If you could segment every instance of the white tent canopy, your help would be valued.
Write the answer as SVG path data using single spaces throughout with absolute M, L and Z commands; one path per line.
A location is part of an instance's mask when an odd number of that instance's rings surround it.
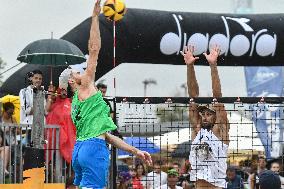
M 264 148 L 258 136 L 257 135 L 256 129 L 254 124 L 253 121 L 246 118 L 237 113 L 232 113 L 230 114 L 232 115 L 228 116 L 230 124 L 230 130 L 229 132 L 230 136 L 230 140 L 229 149 L 234 150 L 251 150 L 264 151 Z
M 237 113 L 232 112 L 228 117 L 230 124 L 230 130 L 229 132 L 230 136 L 230 140 L 229 149 L 232 150 L 251 150 L 264 151 L 264 149 L 259 138 L 258 138 L 254 123 L 250 120 L 244 117 Z M 183 128 L 176 131 L 166 133 L 160 136 L 149 137 L 148 139 L 156 144 L 156 145 L 161 146 L 180 144 L 184 142 L 190 141 L 190 129 L 188 128 Z

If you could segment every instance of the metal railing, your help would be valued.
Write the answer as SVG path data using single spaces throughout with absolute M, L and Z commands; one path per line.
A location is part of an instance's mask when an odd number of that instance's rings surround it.
M 2 123 L 0 126 L 2 144 L 0 144 L 0 152 L 3 151 L 0 156 L 0 184 L 7 183 L 23 183 L 23 173 L 25 165 L 31 162 L 25 162 L 25 159 L 31 159 L 29 158 L 24 158 L 32 155 L 25 151 L 29 148 L 31 125 L 14 125 Z M 59 138 L 60 136 L 60 127 L 55 125 L 45 125 L 45 137 L 44 158 L 45 170 L 45 183 L 64 183 L 68 178 L 71 174 L 71 168 L 68 164 L 63 158 L 60 154 Z M 8 160 L 7 167 L 5 164 Z

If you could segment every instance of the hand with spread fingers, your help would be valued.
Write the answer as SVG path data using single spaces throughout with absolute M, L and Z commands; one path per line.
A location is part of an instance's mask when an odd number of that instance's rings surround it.
M 186 46 L 185 48 L 184 46 L 184 51 L 179 52 L 183 55 L 184 59 L 184 61 L 186 64 L 187 65 L 193 65 L 195 61 L 199 59 L 199 57 L 195 57 L 193 56 L 194 50 L 194 46 Z
M 211 49 L 209 54 L 205 53 L 202 54 L 206 57 L 206 58 L 210 66 L 215 65 L 217 65 L 217 59 L 220 54 L 221 50 L 219 49 L 221 48 L 216 45 L 213 49 Z

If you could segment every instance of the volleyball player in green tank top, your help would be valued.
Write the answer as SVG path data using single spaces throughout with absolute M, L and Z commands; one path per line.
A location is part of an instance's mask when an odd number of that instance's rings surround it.
M 78 186 L 81 188 L 103 188 L 106 186 L 109 163 L 109 151 L 106 145 L 107 142 L 121 149 L 133 154 L 148 164 L 152 163 L 150 154 L 144 151 L 139 150 L 134 147 L 129 145 L 119 138 L 107 132 L 116 129 L 116 126 L 113 122 L 109 112 L 110 110 L 106 103 L 104 101 L 101 94 L 95 86 L 94 82 L 98 56 L 101 46 L 101 42 L 98 16 L 100 13 L 100 0 L 98 0 L 94 8 L 92 19 L 90 34 L 89 45 L 88 43 L 89 56 L 85 73 L 81 75 L 72 69 L 69 81 L 70 84 L 75 85 L 76 91 L 73 97 L 71 115 L 77 131 L 76 138 L 77 138 L 72 157 L 72 164 L 75 174 L 74 185 Z

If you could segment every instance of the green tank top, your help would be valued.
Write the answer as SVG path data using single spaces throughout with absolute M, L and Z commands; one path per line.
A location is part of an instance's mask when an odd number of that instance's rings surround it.
M 78 141 L 82 141 L 90 139 L 98 136 L 106 132 L 116 129 L 117 127 L 110 116 L 110 109 L 104 100 L 103 100 L 101 92 L 99 90 L 97 93 L 82 101 L 78 100 L 78 91 L 76 91 L 73 98 L 72 103 L 72 107 L 71 114 L 72 120 L 76 127 L 76 137 Z

